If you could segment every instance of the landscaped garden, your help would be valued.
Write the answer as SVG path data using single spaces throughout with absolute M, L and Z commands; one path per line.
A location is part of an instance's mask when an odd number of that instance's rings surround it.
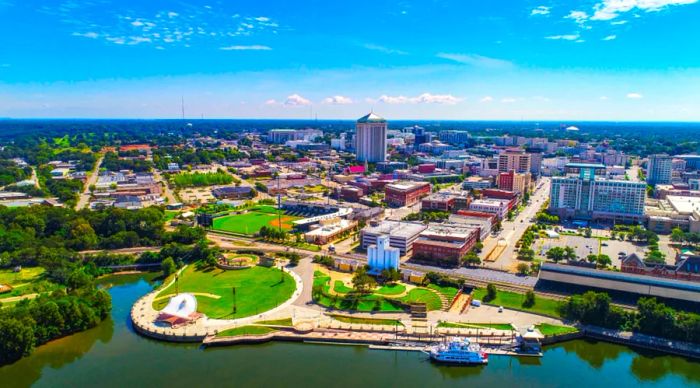
M 453 287 L 415 287 L 407 291 L 406 285 L 399 283 L 388 283 L 377 288 L 366 292 L 359 292 L 345 284 L 342 280 L 334 280 L 331 287 L 331 277 L 327 274 L 320 271 L 315 271 L 314 278 L 313 296 L 316 303 L 326 307 L 341 310 L 369 312 L 374 311 L 395 312 L 404 311 L 408 305 L 415 303 L 425 303 L 428 311 L 439 310 L 443 307 L 441 295 L 448 301 L 456 295 L 457 289 Z
M 403 326 L 399 320 L 395 319 L 364 318 L 353 317 L 335 314 L 332 314 L 329 316 L 335 320 L 345 323 L 356 324 L 386 325 L 391 326 Z
M 204 268 L 194 264 L 186 268 L 179 277 L 179 280 L 160 292 L 154 301 L 154 309 L 160 310 L 167 305 L 170 296 L 174 295 L 176 291 L 193 293 L 197 299 L 199 312 L 206 314 L 209 318 L 222 319 L 235 319 L 258 314 L 271 309 L 281 304 L 290 298 L 294 292 L 296 287 L 295 280 L 287 273 L 282 273 L 281 269 L 256 266 L 245 269 L 228 271 L 216 268 Z M 235 290 L 236 313 L 232 313 L 234 300 L 233 291 L 234 286 Z
M 217 334 L 218 337 L 224 337 L 254 335 L 261 335 L 277 331 L 276 329 L 264 326 L 259 326 L 250 325 L 246 326 L 242 326 L 222 331 Z
M 486 300 L 487 293 L 487 289 L 475 289 L 472 293 L 473 299 L 482 301 L 491 305 L 500 306 L 513 309 L 526 311 L 558 318 L 561 316 L 559 310 L 561 302 L 557 300 L 536 296 L 534 305 L 527 307 L 523 306 L 527 295 L 508 291 L 498 290 L 495 298 L 491 300 Z
M 277 228 L 281 225 L 282 230 L 288 231 L 293 228 L 292 222 L 301 218 L 293 216 L 286 215 L 284 211 L 278 210 L 275 207 L 266 205 L 259 205 L 242 212 L 241 214 L 231 214 L 224 216 L 214 218 L 213 223 L 213 229 L 228 232 L 247 235 L 253 235 L 259 232 L 261 228 L 265 226 Z

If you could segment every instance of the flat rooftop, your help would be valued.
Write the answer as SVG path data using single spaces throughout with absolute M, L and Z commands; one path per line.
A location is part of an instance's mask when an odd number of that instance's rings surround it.
M 695 211 L 700 211 L 700 197 L 678 196 L 671 195 L 666 197 L 667 200 L 676 212 L 683 214 L 691 214 Z
M 417 235 L 426 229 L 428 227 L 421 223 L 409 222 L 405 222 L 385 220 L 380 223 L 376 226 L 366 226 L 363 230 L 364 233 L 377 234 L 384 234 L 397 237 L 409 238 Z
M 607 167 L 603 164 L 597 163 L 567 163 L 564 167 L 571 168 L 589 168 L 600 169 L 604 169 Z
M 403 191 L 407 191 L 412 190 L 429 184 L 425 182 L 396 182 L 398 183 L 394 183 L 388 184 L 387 183 L 386 188 L 390 188 L 396 190 Z

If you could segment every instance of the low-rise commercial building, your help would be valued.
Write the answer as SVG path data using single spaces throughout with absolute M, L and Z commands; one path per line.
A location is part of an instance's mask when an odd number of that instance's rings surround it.
M 430 184 L 425 182 L 413 182 L 405 181 L 403 182 L 393 183 L 385 185 L 385 201 L 390 206 L 402 207 L 405 206 L 412 206 L 419 202 L 424 197 L 430 194 Z
M 457 196 L 452 193 L 444 193 L 440 192 L 431 194 L 423 198 L 421 202 L 421 210 L 428 211 L 440 211 L 449 212 L 453 210 L 455 202 Z
M 324 245 L 332 242 L 339 238 L 342 234 L 350 231 L 357 226 L 357 222 L 345 219 L 335 217 L 333 218 L 319 221 L 318 227 L 309 231 L 304 234 L 305 240 L 309 243 L 320 245 Z
M 412 251 L 413 243 L 421 232 L 428 227 L 424 224 L 416 222 L 405 222 L 385 220 L 381 222 L 372 222 L 361 231 L 361 239 L 363 249 L 367 249 L 370 245 L 376 244 L 378 236 L 389 236 L 391 246 L 399 249 L 402 255 Z
M 504 199 L 479 199 L 471 202 L 469 209 L 473 211 L 480 212 L 490 213 L 496 215 L 500 219 L 504 219 L 510 209 L 511 201 Z
M 452 224 L 431 224 L 427 229 L 420 233 L 413 245 L 413 258 L 421 261 L 430 262 L 439 265 L 443 265 L 456 266 L 460 264 L 461 258 L 467 254 L 473 247 L 479 239 L 479 228 Z

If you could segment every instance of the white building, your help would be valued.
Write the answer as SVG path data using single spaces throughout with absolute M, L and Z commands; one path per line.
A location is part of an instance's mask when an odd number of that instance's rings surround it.
M 504 219 L 508 213 L 509 207 L 509 201 L 502 199 L 481 199 L 475 200 L 470 204 L 469 210 L 475 211 L 495 214 L 500 219 Z
M 373 113 L 371 113 L 357 120 L 356 125 L 356 136 L 355 140 L 356 156 L 357 161 L 362 162 L 382 162 L 386 160 L 387 144 L 387 121 Z
M 392 268 L 398 270 L 400 261 L 400 250 L 389 245 L 390 241 L 390 237 L 386 235 L 377 237 L 376 245 L 370 245 L 368 248 L 368 262 L 371 272 L 378 273 L 386 269 Z

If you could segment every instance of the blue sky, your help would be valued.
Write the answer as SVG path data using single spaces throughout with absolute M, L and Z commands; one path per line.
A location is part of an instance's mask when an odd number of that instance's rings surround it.
M 468 0 L 376 1 L 224 1 L 0 0 L 0 117 L 88 117 L 171 118 L 180 116 L 180 100 L 185 97 L 187 117 L 224 118 L 356 118 L 371 109 L 389 118 L 446 119 L 700 121 L 700 43 L 695 26 L 700 17 L 700 0 L 482 1 Z

